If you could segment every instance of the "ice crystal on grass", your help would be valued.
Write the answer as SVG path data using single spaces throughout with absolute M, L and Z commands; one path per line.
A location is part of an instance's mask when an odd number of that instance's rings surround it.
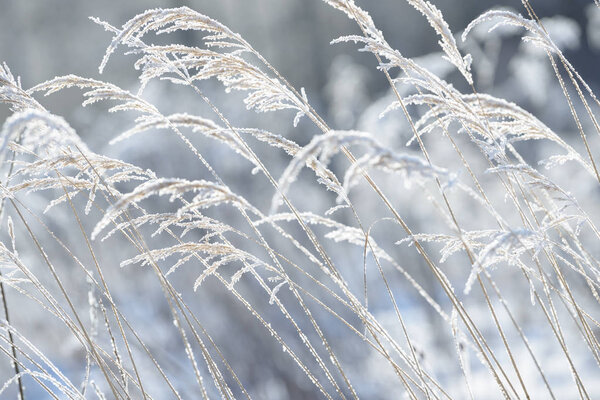
M 428 1 L 424 0 L 408 0 L 409 3 L 426 17 L 429 23 L 440 37 L 440 46 L 446 55 L 446 59 L 457 67 L 469 84 L 473 84 L 473 79 L 470 71 L 472 59 L 470 54 L 462 56 L 458 48 L 453 34 L 439 9 L 434 5 Z

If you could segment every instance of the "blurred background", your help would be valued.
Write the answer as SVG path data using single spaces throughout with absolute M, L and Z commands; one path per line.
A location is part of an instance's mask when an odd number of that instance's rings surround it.
M 218 20 L 243 36 L 297 88 L 305 87 L 311 105 L 335 128 L 368 130 L 389 147 L 402 148 L 411 135 L 400 113 L 380 120 L 378 116 L 393 99 L 384 76 L 377 69 L 373 55 L 358 52 L 355 45 L 329 44 L 336 37 L 360 32 L 352 20 L 318 0 L 195 0 L 183 1 L 149 0 L 107 1 L 52 0 L 0 1 L 0 57 L 27 88 L 55 76 L 71 74 L 108 81 L 135 92 L 139 85 L 133 65 L 135 57 L 118 50 L 101 76 L 97 68 L 112 37 L 87 17 L 93 16 L 117 26 L 148 8 L 187 6 Z M 503 29 L 488 36 L 484 30 L 476 30 L 469 41 L 458 45 L 473 55 L 477 90 L 516 102 L 566 138 L 578 134 L 563 103 L 555 102 L 562 95 L 545 56 L 522 44 L 520 30 Z M 235 335 L 224 351 L 257 398 L 315 398 L 315 388 L 281 355 L 280 346 L 274 345 L 242 306 L 228 304 L 226 290 L 209 285 L 197 293 L 185 294 L 215 337 L 226 338 L 232 333 L 228 320 L 236 320 L 244 333 Z M 148 168 L 165 177 L 204 178 L 193 157 L 175 138 L 155 134 L 111 147 L 107 142 L 134 124 L 132 114 L 106 114 L 106 104 L 81 108 L 82 96 L 79 90 L 68 90 L 39 100 L 51 112 L 66 118 L 92 150 Z M 114 265 L 112 280 L 124 309 L 142 331 L 155 333 L 149 344 L 157 349 L 161 361 L 179 373 L 179 390 L 194 399 L 194 378 L 186 367 L 182 348 L 172 345 L 173 330 L 155 328 L 158 321 L 169 327 L 171 322 L 167 306 L 153 298 L 160 290 L 151 274 L 140 275 L 136 267 L 118 268 L 118 263 L 133 252 L 114 239 L 102 253 L 105 265 Z M 531 2 L 540 17 L 545 18 L 569 60 L 595 91 L 600 84 L 600 13 L 591 0 L 548 0 Z M 435 33 L 418 12 L 401 0 L 356 0 L 358 4 L 369 12 L 392 46 L 459 87 L 466 85 L 448 63 L 441 61 Z M 302 121 L 296 129 L 291 125 L 292 113 L 257 114 L 244 109 L 240 93 L 225 94 L 219 82 L 202 82 L 203 90 L 236 126 L 265 128 L 305 145 L 318 131 L 308 122 Z M 25 302 L 18 305 L 28 312 L 16 313 L 14 323 L 45 336 L 41 346 L 76 380 L 81 377 L 82 354 L 73 340 L 65 340 L 60 328 L 50 329 L 44 312 Z M 392 377 L 377 373 L 382 361 L 357 349 L 339 326 L 330 326 L 330 338 L 336 338 L 346 360 L 360 360 L 351 372 L 366 399 L 399 399 Z M 254 204 L 270 204 L 272 189 L 266 180 L 250 180 L 238 171 L 248 165 L 211 146 L 205 154 L 226 182 Z M 215 118 L 194 93 L 162 83 L 152 83 L 144 95 L 164 113 L 186 112 Z M 442 0 L 434 1 L 457 36 L 473 18 L 492 7 L 509 7 L 523 14 L 520 1 Z M 423 306 L 415 296 L 402 298 L 403 282 L 399 277 L 396 283 L 403 308 L 426 349 L 449 338 L 436 336 L 427 326 L 439 324 L 428 312 L 416 312 Z M 62 218 L 70 218 L 66 208 L 48 216 L 50 227 L 72 243 L 82 243 L 77 232 L 61 232 Z M 392 308 L 374 292 L 373 310 L 380 318 L 393 320 Z M 163 40 L 193 45 L 200 43 L 200 34 L 180 31 Z M 266 161 L 277 177 L 289 161 L 289 157 L 265 153 Z M 424 210 L 416 210 L 407 217 L 417 231 L 431 229 Z M 351 265 L 362 258 L 362 248 L 334 255 L 341 265 Z M 325 211 L 332 197 L 315 195 L 308 208 Z M 188 291 L 194 271 L 175 276 L 173 280 Z M 427 278 L 419 275 L 419 256 L 402 260 L 416 265 L 413 272 L 429 290 Z M 440 382 L 451 382 L 457 371 L 439 371 Z M 82 309 L 87 308 L 87 286 L 79 287 Z M 362 260 L 352 283 L 360 292 Z M 5 359 L 0 359 L 0 378 L 10 374 Z M 0 122 L 10 115 L 8 107 L 0 104 Z M 525 156 L 535 158 L 537 150 L 524 144 Z M 81 276 L 68 276 L 75 291 Z M 39 212 L 51 196 L 40 195 Z M 410 201 L 410 194 L 398 194 L 399 203 Z M 439 353 L 437 363 L 453 355 Z M 161 154 L 181 154 L 176 159 Z M 263 368 L 255 369 L 252 364 L 260 362 Z M 312 195 L 312 185 L 303 188 Z
M 177 1 L 155 0 L 109 1 L 93 2 L 72 0 L 32 1 L 26 2 L 3 0 L 0 18 L 0 57 L 22 81 L 26 88 L 58 75 L 73 74 L 94 78 L 100 78 L 124 86 L 136 84 L 136 76 L 131 67 L 132 58 L 115 57 L 101 78 L 96 70 L 111 36 L 87 17 L 94 16 L 117 26 L 147 8 L 188 6 L 220 21 L 242 35 L 274 65 L 293 85 L 305 87 L 315 103 L 321 107 L 321 111 L 332 111 L 334 100 L 329 86 L 336 59 L 343 55 L 345 65 L 349 59 L 360 69 L 364 67 L 369 71 L 376 65 L 373 57 L 356 52 L 353 46 L 338 45 L 330 46 L 329 41 L 339 36 L 358 32 L 357 26 L 343 15 L 317 0 L 199 0 Z M 439 50 L 433 30 L 423 20 L 421 15 L 405 2 L 396 0 L 363 1 L 356 2 L 370 12 L 376 24 L 393 47 L 410 57 L 422 56 Z M 599 79 L 596 67 L 600 58 L 600 42 L 597 25 L 589 25 L 598 19 L 589 0 L 546 0 L 532 3 L 540 17 L 560 15 L 569 18 L 579 29 L 576 42 L 566 51 L 569 58 L 588 83 L 597 84 Z M 488 0 L 444 0 L 436 3 L 455 33 L 459 33 L 472 19 L 491 7 L 511 7 L 519 12 L 523 11 L 519 0 L 506 0 L 499 2 Z M 367 102 L 387 89 L 382 74 L 369 73 L 357 90 L 362 90 Z M 508 61 L 519 42 L 516 36 L 504 43 L 497 69 L 494 84 L 506 79 L 509 72 Z M 73 119 L 78 102 L 53 99 L 53 111 L 64 116 L 78 128 L 77 118 Z M 194 42 L 194 34 L 182 34 L 178 41 Z M 1 118 L 6 116 L 6 108 L 0 108 Z M 80 133 L 86 136 L 87 129 Z

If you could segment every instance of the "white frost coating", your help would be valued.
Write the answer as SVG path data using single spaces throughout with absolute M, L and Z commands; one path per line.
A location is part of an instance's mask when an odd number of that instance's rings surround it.
M 273 305 L 277 298 L 277 295 L 279 291 L 287 282 L 288 281 L 282 281 L 273 288 L 270 295 L 269 304 L 272 305 Z
M 88 147 L 81 141 L 76 133 L 62 117 L 55 116 L 44 110 L 32 109 L 28 109 L 12 114 L 4 123 L 0 135 L 0 158 L 4 158 L 9 143 L 14 140 L 20 140 L 23 147 L 35 153 L 40 152 L 45 153 L 49 155 L 60 150 L 64 147 L 72 146 L 76 146 L 84 152 Z
M 455 65 L 469 84 L 473 84 L 473 79 L 470 70 L 471 69 L 472 57 L 468 54 L 463 57 L 460 52 L 453 34 L 439 9 L 428 1 L 424 0 L 407 0 L 411 5 L 425 16 L 430 24 L 441 38 L 439 44 L 446 55 L 445 57 L 451 64 Z
M 506 262 L 510 265 L 521 265 L 519 261 L 519 257 L 528 250 L 532 250 L 536 256 L 544 247 L 550 245 L 547 241 L 541 234 L 525 229 L 518 229 L 509 231 L 499 232 L 491 236 L 492 239 L 489 244 L 480 251 L 476 261 L 473 265 L 464 289 L 465 294 L 469 293 L 478 274 L 485 269 L 492 265 L 502 261 Z

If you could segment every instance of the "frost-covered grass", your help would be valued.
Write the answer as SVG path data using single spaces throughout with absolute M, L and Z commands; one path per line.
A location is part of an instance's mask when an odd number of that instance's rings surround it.
M 442 53 L 425 59 L 410 59 L 391 47 L 368 14 L 351 0 L 324 0 L 357 23 L 357 32 L 331 43 L 349 42 L 374 57 L 373 74 L 383 74 L 390 88 L 382 100 L 363 108 L 355 130 L 337 130 L 312 104 L 304 88 L 295 88 L 249 43 L 225 25 L 188 7 L 148 10 L 119 27 L 94 19 L 113 36 L 99 70 L 120 50 L 136 55 L 141 84 L 133 91 L 105 82 L 72 75 L 60 76 L 25 90 L 6 65 L 0 68 L 0 99 L 13 110 L 1 130 L 2 196 L 1 284 L 4 316 L 0 323 L 0 396 L 32 398 L 186 399 L 191 398 L 381 398 L 440 399 L 595 398 L 600 396 L 599 289 L 599 146 L 598 98 L 562 52 L 576 41 L 577 30 L 561 19 L 540 20 L 528 0 L 523 0 L 523 14 L 503 9 L 485 12 L 456 35 L 432 2 L 408 0 L 437 34 Z M 64 119 L 49 112 L 35 98 L 70 88 L 82 90 L 85 104 L 100 113 L 104 102 L 134 121 L 113 134 L 111 143 L 126 156 L 151 148 L 155 164 L 185 165 L 185 177 L 170 176 L 90 149 Z M 515 65 L 548 72 L 556 111 L 570 128 L 561 133 L 516 103 L 496 96 L 490 70 L 500 38 L 519 34 L 524 41 Z M 280 112 L 290 117 L 289 123 L 315 133 L 306 145 L 259 127 L 238 127 L 205 88 L 206 80 L 217 80 L 228 91 L 242 92 L 246 108 L 260 113 Z M 146 93 L 156 84 L 173 109 L 179 89 L 188 90 L 180 111 L 168 113 Z M 153 45 L 152 40 L 184 30 L 199 31 L 197 43 Z M 181 145 L 177 152 L 151 144 L 165 134 Z M 208 112 L 190 114 L 189 95 Z M 380 116 L 376 123 L 367 117 L 374 112 Z

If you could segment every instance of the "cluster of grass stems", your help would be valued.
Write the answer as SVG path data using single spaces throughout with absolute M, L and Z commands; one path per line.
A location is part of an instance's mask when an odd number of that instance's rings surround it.
M 459 50 L 457 38 L 434 5 L 424 0 L 407 0 L 437 33 L 443 56 L 455 69 L 457 81 L 454 86 L 390 46 L 367 12 L 349 0 L 324 0 L 356 23 L 357 33 L 333 41 L 354 43 L 373 56 L 377 74 L 383 74 L 395 99 L 381 114 L 399 113 L 405 119 L 412 146 L 403 150 L 384 145 L 375 132 L 336 130 L 312 107 L 304 90 L 293 87 L 250 43 L 221 23 L 189 8 L 147 10 L 118 28 L 96 19 L 113 37 L 100 66 L 101 73 L 115 50 L 123 48 L 135 56 L 141 84 L 137 93 L 97 80 L 66 74 L 25 90 L 6 65 L 0 67 L 0 99 L 13 111 L 1 131 L 3 240 L 0 244 L 0 285 L 4 317 L 0 322 L 0 371 L 12 370 L 0 393 L 15 393 L 24 400 L 33 385 L 53 399 L 251 398 L 265 396 L 256 390 L 264 359 L 282 357 L 291 377 L 311 387 L 305 390 L 326 399 L 369 397 L 368 380 L 381 373 L 386 379 L 371 384 L 392 389 L 390 397 L 415 399 L 492 398 L 593 398 L 600 393 L 594 381 L 600 362 L 598 306 L 600 236 L 589 201 L 573 193 L 578 185 L 593 201 L 600 179 L 594 145 L 600 129 L 595 112 L 600 102 L 550 36 L 528 0 L 523 0 L 523 15 L 506 10 L 485 12 L 463 31 L 462 41 L 482 24 L 522 28 L 523 39 L 544 52 L 565 97 L 555 99 L 568 109 L 578 137 L 561 137 L 533 115 L 509 101 L 478 92 L 471 69 L 472 57 Z M 197 160 L 195 179 L 161 177 L 153 171 L 91 151 L 63 118 L 53 115 L 34 98 L 39 93 L 49 94 L 69 88 L 82 89 L 86 105 L 110 101 L 112 111 L 135 113 L 135 125 L 113 139 L 114 144 L 156 131 L 172 133 Z M 125 288 L 136 285 L 135 278 L 112 288 L 112 278 L 134 267 L 143 265 L 157 283 L 155 301 L 168 312 L 169 327 L 185 357 L 186 379 L 149 341 L 153 334 L 127 319 Z M 215 78 L 228 90 L 242 91 L 246 108 L 260 112 L 294 112 L 293 124 L 311 125 L 317 132 L 306 146 L 264 129 L 236 127 L 203 90 L 203 81 Z M 230 342 L 245 335 L 234 318 L 220 314 L 233 331 L 228 338 L 212 336 L 195 298 L 221 288 L 227 302 L 237 303 L 281 354 L 256 354 L 254 361 L 236 357 Z M 39 308 L 48 320 L 59 321 L 83 353 L 76 383 L 12 322 L 23 304 Z M 238 172 L 268 182 L 274 193 L 271 204 L 255 204 L 231 187 L 196 139 L 199 135 L 228 148 L 249 167 Z M 187 88 L 212 112 L 206 116 L 178 113 L 166 115 L 144 97 L 146 85 L 158 79 Z M 148 45 L 147 36 L 193 30 L 203 34 L 201 45 Z M 522 142 L 550 145 L 554 153 L 535 167 L 517 150 Z M 431 317 L 430 327 L 416 326 L 404 299 L 416 298 Z M 318 211 L 309 197 L 293 190 L 308 178 L 310 190 L 322 191 L 329 209 Z M 45 220 L 60 209 L 61 229 L 76 233 L 83 245 L 75 248 Z M 117 243 L 128 256 L 117 270 L 105 257 Z M 273 171 L 264 155 L 272 152 L 289 160 L 284 171 Z M 173 279 L 184 269 L 196 279 L 183 285 Z M 530 335 L 540 335 L 551 350 L 535 348 Z M 419 332 L 436 329 L 430 335 L 439 341 L 424 344 Z M 339 248 L 356 250 L 350 263 L 341 258 Z M 84 305 L 72 282 L 87 290 L 89 301 Z M 377 359 L 375 372 L 355 360 Z M 35 195 L 48 200 L 41 215 Z M 440 346 L 451 356 L 435 360 Z M 358 350 L 347 354 L 346 339 Z M 382 309 L 392 310 L 393 319 L 383 317 Z M 434 222 L 418 222 L 428 212 Z M 401 189 L 396 182 L 411 182 L 410 188 Z M 164 160 L 178 155 L 158 154 Z

